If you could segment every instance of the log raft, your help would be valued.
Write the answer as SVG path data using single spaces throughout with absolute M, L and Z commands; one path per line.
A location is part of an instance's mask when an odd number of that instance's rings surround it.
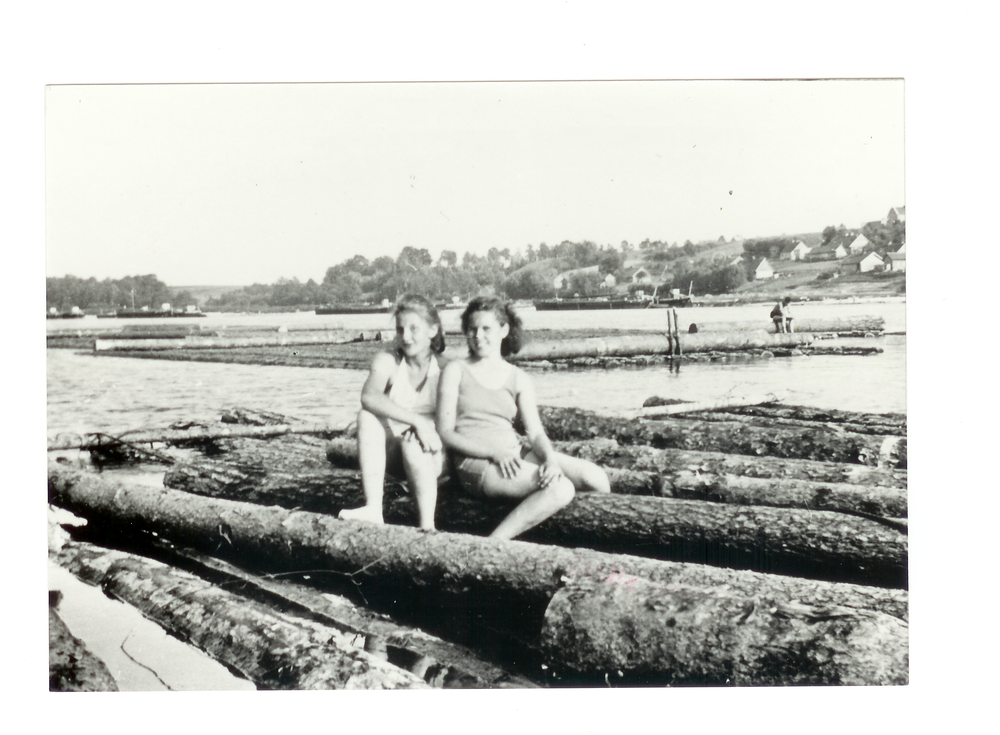
M 581 409 L 542 406 L 540 415 L 548 436 L 554 440 L 573 441 L 601 437 L 614 439 L 623 444 L 647 445 L 657 448 L 691 449 L 750 455 L 758 455 L 850 463 L 889 468 L 906 468 L 906 438 L 900 437 L 851 433 L 822 426 L 814 428 L 770 426 L 760 427 L 737 421 L 700 421 L 676 418 L 656 420 L 628 419 Z
M 869 315 L 861 315 L 848 318 L 832 318 L 824 319 L 804 317 L 793 317 L 793 325 L 796 333 L 823 333 L 847 336 L 884 333 L 886 321 L 881 317 Z M 735 332 L 760 331 L 763 320 L 757 321 L 727 322 L 706 321 L 697 323 L 698 333 Z M 689 331 L 692 319 L 682 321 L 684 332 Z
M 108 521 L 172 540 L 190 540 L 228 552 L 245 561 L 347 576 L 375 604 L 407 604 L 454 631 L 471 604 L 480 614 L 492 605 L 497 619 L 508 629 L 514 625 L 530 638 L 544 638 L 543 628 L 553 616 L 547 612 L 560 588 L 568 583 L 603 583 L 636 576 L 667 588 L 692 588 L 692 593 L 682 604 L 688 610 L 701 606 L 701 616 L 712 616 L 718 611 L 717 597 L 742 597 L 738 609 L 749 610 L 761 600 L 787 606 L 804 605 L 819 607 L 849 600 L 875 602 L 880 590 L 747 573 L 735 573 L 631 557 L 442 533 L 429 535 L 412 529 L 339 521 L 327 516 L 217 500 L 201 499 L 176 491 L 136 487 L 50 467 L 50 499 L 100 525 Z M 845 616 L 838 654 L 822 672 L 805 670 L 794 680 L 800 683 L 899 683 L 898 670 L 906 665 L 898 646 L 871 646 L 872 637 L 862 630 L 854 632 L 849 621 L 876 620 L 879 627 L 894 633 L 887 640 L 905 636 L 905 622 L 885 613 L 853 614 Z M 697 679 L 686 669 L 707 655 L 705 636 L 686 636 L 690 658 L 660 659 L 646 676 L 683 683 Z M 817 650 L 829 634 L 828 625 L 798 631 L 804 649 Z M 158 588 L 126 564 L 122 572 L 150 597 L 156 597 Z M 768 626 L 762 626 L 758 640 L 761 650 L 780 648 L 788 641 L 781 629 L 773 645 L 768 641 Z M 905 604 L 905 594 L 882 591 L 881 605 Z M 670 614 L 645 617 L 655 628 L 671 627 Z M 551 670 L 562 671 L 566 663 L 542 652 L 543 661 Z M 647 595 L 645 605 L 654 612 L 663 612 L 663 599 Z M 882 651 L 882 670 L 891 674 L 875 674 L 870 661 Z M 744 654 L 738 645 L 717 655 L 735 660 Z M 587 625 L 590 613 L 573 614 L 574 625 Z M 707 677 L 705 682 L 724 683 L 721 678 Z M 811 587 L 814 595 L 801 594 Z
M 724 504 L 666 498 L 580 493 L 571 504 L 524 536 L 526 540 L 603 550 L 615 550 L 651 557 L 865 584 L 905 587 L 907 538 L 899 527 L 866 518 L 825 511 Z M 288 438 L 273 442 L 235 442 L 224 455 L 174 466 L 163 480 L 166 486 L 202 495 L 334 514 L 364 501 L 358 473 L 324 467 L 324 454 L 311 444 Z M 479 501 L 456 491 L 440 492 L 436 512 L 436 526 L 447 530 L 485 534 L 494 529 L 510 507 Z M 391 496 L 385 517 L 392 522 L 413 523 L 413 510 L 409 499 Z
M 905 479 L 900 487 L 883 487 L 836 481 L 823 481 L 782 476 L 777 470 L 763 477 L 728 472 L 721 468 L 714 471 L 705 456 L 671 461 L 672 450 L 658 450 L 648 447 L 622 447 L 613 440 L 594 440 L 582 442 L 554 442 L 557 451 L 601 464 L 609 477 L 612 493 L 626 495 L 646 495 L 742 505 L 758 505 L 844 512 L 889 518 L 907 517 Z M 334 466 L 350 469 L 359 469 L 356 439 L 334 438 L 326 445 L 326 456 Z M 831 465 L 836 473 L 844 475 L 841 465 Z M 718 455 L 724 463 L 731 455 Z M 732 469 L 747 469 L 735 465 Z

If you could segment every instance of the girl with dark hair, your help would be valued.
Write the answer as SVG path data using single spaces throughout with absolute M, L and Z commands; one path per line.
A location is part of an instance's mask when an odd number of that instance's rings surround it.
M 542 427 L 532 384 L 526 373 L 503 359 L 520 349 L 523 330 L 520 319 L 508 304 L 494 297 L 479 297 L 470 302 L 462 317 L 462 328 L 469 345 L 469 358 L 452 360 L 443 370 L 439 385 L 437 424 L 442 443 L 453 452 L 455 470 L 465 491 L 480 498 L 520 502 L 490 535 L 500 538 L 513 538 L 545 520 L 570 502 L 577 490 L 611 492 L 605 472 L 592 462 L 556 453 Z M 514 429 L 514 422 L 519 416 L 526 431 L 525 443 Z
M 361 394 L 362 407 L 357 420 L 357 440 L 365 502 L 361 508 L 341 511 L 339 518 L 383 523 L 382 499 L 386 468 L 397 477 L 405 476 L 415 499 L 421 528 L 433 530 L 438 479 L 443 469 L 443 446 L 434 424 L 437 391 L 440 371 L 436 355 L 443 352 L 445 345 L 440 318 L 432 303 L 420 295 L 406 295 L 401 298 L 394 309 L 396 328 L 395 352 L 376 354 Z

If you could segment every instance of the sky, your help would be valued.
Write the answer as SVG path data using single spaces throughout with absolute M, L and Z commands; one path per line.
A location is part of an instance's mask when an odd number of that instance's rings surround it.
M 904 82 L 899 79 L 838 81 L 712 81 L 49 85 L 45 91 L 45 275 L 104 279 L 152 273 L 170 286 L 271 284 L 281 277 L 321 281 L 327 268 L 354 255 L 395 257 L 404 246 L 461 253 L 585 240 L 609 244 L 769 236 L 819 231 L 829 224 L 859 227 L 904 203 Z

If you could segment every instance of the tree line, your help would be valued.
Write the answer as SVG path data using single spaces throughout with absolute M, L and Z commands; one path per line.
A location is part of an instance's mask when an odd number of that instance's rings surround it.
M 109 312 L 123 309 L 142 308 L 158 309 L 165 303 L 169 303 L 174 309 L 197 304 L 197 300 L 186 291 L 179 291 L 169 287 L 154 275 L 127 276 L 120 279 L 106 279 L 99 281 L 92 277 L 85 279 L 70 275 L 62 277 L 46 277 L 46 310 L 54 308 L 61 312 L 69 311 L 74 306 L 86 311 Z

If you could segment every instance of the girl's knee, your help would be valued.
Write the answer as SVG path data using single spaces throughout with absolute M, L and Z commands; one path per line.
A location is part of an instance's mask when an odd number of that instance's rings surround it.
M 610 482 L 606 472 L 594 464 L 589 470 L 586 476 L 586 481 L 589 490 L 596 492 L 607 493 L 611 492 Z
M 575 496 L 575 489 L 573 484 L 567 477 L 561 477 L 552 482 L 543 490 L 558 508 L 564 507 L 570 503 Z

